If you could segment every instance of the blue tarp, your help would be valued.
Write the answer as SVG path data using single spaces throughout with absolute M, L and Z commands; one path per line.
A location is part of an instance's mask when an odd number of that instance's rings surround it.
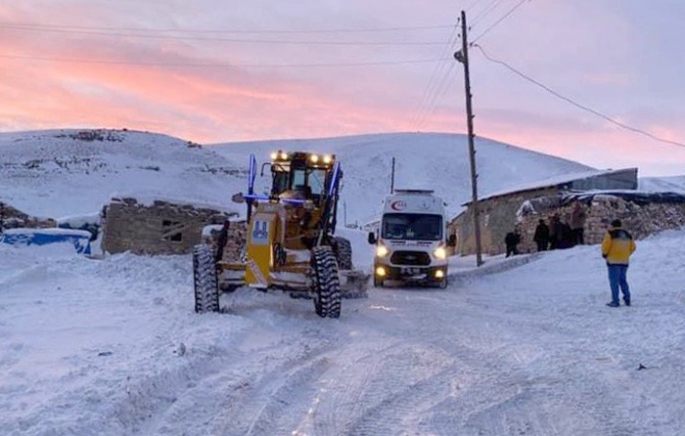
M 90 241 L 91 237 L 91 233 L 84 230 L 77 230 L 54 228 L 43 229 L 25 228 L 18 228 L 16 229 L 8 229 L 4 231 L 0 237 L 0 243 L 15 245 L 26 245 L 24 246 L 36 245 L 40 246 L 57 243 L 72 243 L 77 253 L 82 254 L 91 255 L 91 250 Z

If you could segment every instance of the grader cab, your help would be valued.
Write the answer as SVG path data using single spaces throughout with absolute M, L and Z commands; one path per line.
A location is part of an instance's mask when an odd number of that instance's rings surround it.
M 257 167 L 255 156 L 250 156 L 247 194 L 239 194 L 234 200 L 247 203 L 247 229 L 243 254 L 239 261 L 225 260 L 216 261 L 215 249 L 206 245 L 196 246 L 193 255 L 195 298 L 195 309 L 198 313 L 219 311 L 220 289 L 232 290 L 243 286 L 263 291 L 275 289 L 288 292 L 292 297 L 312 298 L 316 314 L 322 317 L 339 318 L 341 310 L 341 298 L 365 297 L 368 274 L 353 270 L 351 245 L 349 240 L 335 236 L 336 216 L 342 171 L 334 155 L 323 155 L 311 153 L 278 151 L 271 155 L 271 161 L 262 165 L 261 175 L 268 166 L 271 173 L 272 184 L 270 194 L 255 194 L 254 189 Z

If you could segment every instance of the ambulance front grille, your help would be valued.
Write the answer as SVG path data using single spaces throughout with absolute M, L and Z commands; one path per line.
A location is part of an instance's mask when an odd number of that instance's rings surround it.
M 413 251 L 397 251 L 392 254 L 390 259 L 391 263 L 395 265 L 425 266 L 430 265 L 431 261 L 429 254 L 425 252 Z

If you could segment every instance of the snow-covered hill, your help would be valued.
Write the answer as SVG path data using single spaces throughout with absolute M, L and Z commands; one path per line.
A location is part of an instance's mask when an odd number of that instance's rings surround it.
M 130 131 L 52 130 L 46 131 L 0 134 L 0 199 L 31 215 L 56 218 L 97 212 L 114 194 L 127 194 L 180 199 L 223 205 L 227 205 L 232 191 L 226 188 L 239 185 L 246 176 L 244 167 L 195 144 L 165 135 Z
M 383 198 L 391 188 L 392 159 L 395 158 L 395 188 L 410 188 L 433 189 L 448 202 L 448 211 L 452 214 L 459 213 L 462 204 L 471 199 L 471 180 L 467 136 L 457 134 L 397 133 L 304 140 L 269 141 L 212 145 L 211 149 L 234 161 L 239 160 L 249 153 L 255 153 L 262 162 L 274 150 L 302 150 L 335 153 L 341 163 L 344 172 L 342 198 L 348 214 L 348 222 L 359 221 L 363 223 L 373 218 L 380 209 Z M 486 139 L 476 138 L 479 193 L 485 194 L 560 174 L 585 171 L 588 167 L 571 161 L 522 149 L 517 147 Z
M 191 200 L 230 207 L 230 195 L 246 189 L 248 155 L 253 152 L 260 163 L 268 161 L 270 152 L 277 149 L 329 152 L 337 154 L 344 171 L 341 214 L 347 214 L 348 223 L 369 221 L 378 213 L 383 196 L 390 190 L 392 158 L 396 159 L 395 188 L 432 188 L 447 201 L 449 211 L 455 215 L 471 195 L 469 159 L 466 136 L 453 134 L 385 134 L 296 141 L 269 141 L 221 144 L 198 147 L 186 141 L 158 134 L 126 131 L 55 130 L 47 131 L 0 134 L 0 198 L 31 215 L 57 217 L 96 212 L 114 194 L 129 194 Z M 485 194 L 556 175 L 587 170 L 585 165 L 484 139 L 476 141 L 480 193 Z M 267 191 L 271 179 L 267 176 L 258 179 L 257 187 Z

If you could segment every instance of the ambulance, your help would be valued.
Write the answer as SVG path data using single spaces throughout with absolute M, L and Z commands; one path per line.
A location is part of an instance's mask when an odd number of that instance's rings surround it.
M 385 199 L 378 231 L 368 233 L 368 242 L 375 246 L 373 274 L 375 287 L 383 287 L 386 282 L 400 282 L 408 284 L 423 284 L 445 288 L 447 284 L 448 262 L 448 243 L 454 244 L 454 240 L 447 240 L 445 205 L 441 198 L 434 195 L 432 190 L 403 189 L 395 191 Z

